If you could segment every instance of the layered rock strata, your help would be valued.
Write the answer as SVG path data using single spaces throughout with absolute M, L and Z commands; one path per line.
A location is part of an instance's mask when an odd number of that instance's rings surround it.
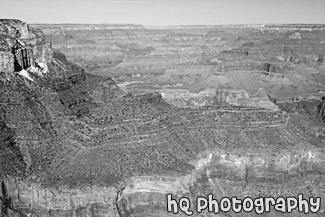
M 262 25 L 238 25 L 204 26 L 154 27 L 141 27 L 129 25 L 122 26 L 110 25 L 74 25 L 35 25 L 43 30 L 47 38 L 53 42 L 53 46 L 67 54 L 68 58 L 81 65 L 90 73 L 110 76 L 119 82 L 126 82 L 125 86 L 130 92 L 134 90 L 153 89 L 165 93 L 165 99 L 175 105 L 187 105 L 192 103 L 180 97 L 173 97 L 181 92 L 195 99 L 194 104 L 200 105 L 206 99 L 196 100 L 198 92 L 206 93 L 210 91 L 235 93 L 245 91 L 248 95 L 245 100 L 239 100 L 234 103 L 226 97 L 217 102 L 226 105 L 233 105 L 275 108 L 272 102 L 263 97 L 256 97 L 256 93 L 263 92 L 279 101 L 288 102 L 293 98 L 309 95 L 318 94 L 318 99 L 323 96 L 325 78 L 324 69 L 325 42 L 324 25 L 287 24 L 281 25 L 270 24 Z M 202 94 L 198 94 L 200 99 Z
M 297 114 L 290 114 L 281 110 L 247 107 L 250 102 L 249 95 L 242 91 L 233 92 L 226 89 L 213 90 L 212 95 L 206 98 L 213 101 L 205 106 L 175 106 L 166 102 L 162 94 L 151 89 L 135 88 L 131 92 L 122 88 L 112 79 L 106 76 L 92 75 L 71 62 L 60 52 L 56 52 L 39 62 L 33 57 L 34 53 L 27 53 L 27 59 L 35 60 L 40 67 L 24 65 L 25 69 L 18 72 L 2 69 L 5 73 L 0 73 L 0 156 L 1 182 L 0 207 L 2 216 L 163 216 L 174 215 L 166 212 L 166 194 L 171 192 L 176 198 L 186 196 L 193 202 L 197 196 L 204 196 L 212 192 L 216 198 L 225 197 L 294 196 L 302 192 L 305 197 L 320 197 L 324 200 L 324 138 L 309 128 L 310 121 L 301 122 Z M 305 216 L 305 214 L 294 212 L 290 214 L 282 213 L 273 210 L 263 216 Z M 229 213 L 219 213 L 219 216 L 253 216 L 258 214 L 252 213 Z M 308 216 L 324 216 L 324 203 L 317 214 L 309 213 Z M 20 26 L 20 22 L 5 20 L 6 25 Z M 200 214 L 195 212 L 194 216 L 211 216 L 210 212 Z M 231 104 L 241 99 L 248 105 Z M 266 98 L 265 92 L 261 91 L 256 98 Z M 18 35 L 12 39 L 21 40 L 22 36 Z M 149 49 L 139 49 L 135 45 L 135 49 L 145 52 Z M 177 34 L 170 37 L 176 38 L 184 34 Z M 8 33 L 4 39 L 12 37 Z M 38 32 L 30 29 L 29 32 Z

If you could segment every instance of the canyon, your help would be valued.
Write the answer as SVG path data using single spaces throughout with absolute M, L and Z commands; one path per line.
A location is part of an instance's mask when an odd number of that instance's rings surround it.
M 305 198 L 318 197 L 325 200 L 324 103 L 324 83 L 325 25 L 242 25 L 208 26 L 148 27 L 139 25 L 83 24 L 37 24 L 29 25 L 19 20 L 0 20 L 1 51 L 0 56 L 0 179 L 1 186 L 0 201 L 1 216 L 88 216 L 175 216 L 167 212 L 166 194 L 173 194 L 175 198 L 187 197 L 194 203 L 196 197 L 212 194 L 218 199 L 225 197 L 285 197 L 303 194 Z M 307 216 L 301 212 L 283 213 L 272 210 L 261 216 Z M 236 213 L 229 211 L 214 216 L 259 216 L 253 212 Z M 319 212 L 306 214 L 308 216 L 324 216 L 325 207 L 322 202 Z M 209 212 L 198 213 L 194 210 L 193 216 L 213 216 Z M 176 216 L 185 216 L 181 211 Z
M 304 104 L 305 99 L 311 99 L 317 101 L 315 109 L 323 103 L 322 98 L 324 94 L 324 61 L 325 25 L 287 24 L 200 26 L 145 27 L 138 25 L 81 24 L 49 25 L 34 25 L 43 31 L 48 41 L 52 43 L 53 47 L 66 54 L 67 58 L 80 66 L 90 73 L 111 77 L 118 83 L 123 83 L 123 87 L 130 90 L 152 90 L 160 92 L 166 100 L 177 106 L 217 105 L 230 105 L 249 106 L 276 109 L 277 105 L 274 101 L 287 102 L 288 106 L 280 105 L 285 111 L 292 111 L 292 104 Z M 321 116 L 304 110 L 304 114 L 311 115 L 315 118 Z

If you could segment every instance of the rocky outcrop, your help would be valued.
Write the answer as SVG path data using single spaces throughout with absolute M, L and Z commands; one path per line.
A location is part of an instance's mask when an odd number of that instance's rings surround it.
M 44 36 L 39 35 L 36 31 L 30 29 L 27 24 L 18 20 L 0 20 L 0 30 L 1 28 L 0 37 L 1 44 L 0 55 L 0 71 L 8 73 L 14 72 L 18 72 L 22 70 L 39 64 L 51 62 L 52 60 L 52 52 L 50 44 L 44 40 Z

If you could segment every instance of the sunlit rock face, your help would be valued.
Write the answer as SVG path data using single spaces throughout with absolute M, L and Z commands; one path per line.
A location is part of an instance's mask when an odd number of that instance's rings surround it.
M 205 196 L 210 193 L 217 198 L 225 197 L 294 196 L 302 192 L 305 197 L 324 197 L 324 125 L 295 112 L 304 113 L 323 118 L 323 103 L 304 106 L 303 97 L 292 101 L 293 105 L 269 95 L 281 85 L 291 84 L 298 74 L 310 68 L 317 78 L 322 79 L 320 61 L 307 58 L 306 63 L 295 63 L 288 61 L 268 64 L 264 61 L 267 56 L 256 54 L 250 60 L 260 57 L 249 66 L 252 70 L 242 70 L 246 67 L 238 58 L 239 51 L 233 51 L 241 42 L 237 35 L 241 31 L 251 37 L 252 31 L 261 28 L 269 32 L 265 37 L 274 37 L 283 31 L 287 40 L 303 40 L 305 36 L 315 37 L 311 34 L 295 34 L 297 28 L 288 34 L 289 29 L 272 26 L 247 26 L 221 27 L 217 32 L 211 27 L 160 29 L 147 29 L 140 26 L 80 25 L 52 26 L 53 40 L 69 31 L 89 34 L 89 41 L 95 35 L 104 41 L 114 40 L 116 50 L 109 54 L 118 60 L 122 54 L 124 62 L 113 61 L 109 67 L 116 65 L 115 78 L 91 74 L 70 61 L 72 53 L 68 53 L 68 59 L 62 52 L 47 50 L 41 31 L 32 29 L 19 21 L 6 20 L 2 22 L 5 42 L 2 48 L 14 59 L 6 58 L 0 76 L 0 176 L 1 193 L 0 208 L 2 216 L 77 216 L 175 216 L 166 210 L 166 194 L 173 194 L 175 198 L 187 197 L 194 202 L 197 196 Z M 306 216 L 296 212 L 285 214 L 273 210 L 261 216 Z M 254 213 L 229 213 L 218 213 L 219 216 L 258 216 Z M 203 54 L 204 59 L 196 59 L 202 49 L 213 50 L 212 56 Z M 319 212 L 308 216 L 324 216 L 324 206 L 323 202 Z M 253 46 L 252 50 L 261 48 L 252 41 L 242 46 Z M 317 102 L 322 101 L 320 88 L 314 98 Z M 199 214 L 194 211 L 194 216 L 212 216 L 211 212 Z M 17 49 L 9 44 L 11 39 L 20 45 Z M 32 46 L 32 41 L 43 46 L 41 50 Z M 133 65 L 143 60 L 149 61 L 139 67 Z M 87 42 L 79 43 L 81 54 Z M 148 72 L 147 80 L 143 78 L 142 70 Z M 206 83 L 199 79 L 198 74 L 211 83 Z M 130 40 L 144 41 L 140 46 Z M 262 33 L 256 32 L 256 36 L 259 41 Z M 156 63 L 146 69 L 146 63 Z M 206 63 L 211 56 L 213 64 Z M 212 43 L 207 47 L 202 45 L 207 42 Z M 156 41 L 148 45 L 146 40 Z M 221 48 L 212 44 L 219 42 Z M 22 70 L 16 71 L 16 66 L 20 66 Z M 197 47 L 198 40 L 204 43 Z M 93 50 L 89 49 L 89 55 L 93 55 Z M 192 61 L 197 62 L 193 65 L 187 65 Z
M 226 89 L 207 89 L 198 93 L 192 93 L 188 90 L 180 89 L 161 89 L 160 91 L 164 100 L 167 102 L 178 107 L 196 107 L 212 105 L 229 105 L 236 106 L 255 107 L 259 107 L 267 109 L 273 110 L 280 109 L 272 102 L 271 102 L 263 89 L 260 89 L 257 93 L 249 95 L 246 91 L 242 90 Z

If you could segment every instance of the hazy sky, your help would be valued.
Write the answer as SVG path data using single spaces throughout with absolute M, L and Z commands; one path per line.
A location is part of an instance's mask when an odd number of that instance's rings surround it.
M 0 18 L 15 18 L 20 19 L 29 23 L 131 23 L 147 25 L 188 25 L 205 24 L 209 25 L 213 24 L 268 23 L 325 23 L 325 0 L 0 0 Z

